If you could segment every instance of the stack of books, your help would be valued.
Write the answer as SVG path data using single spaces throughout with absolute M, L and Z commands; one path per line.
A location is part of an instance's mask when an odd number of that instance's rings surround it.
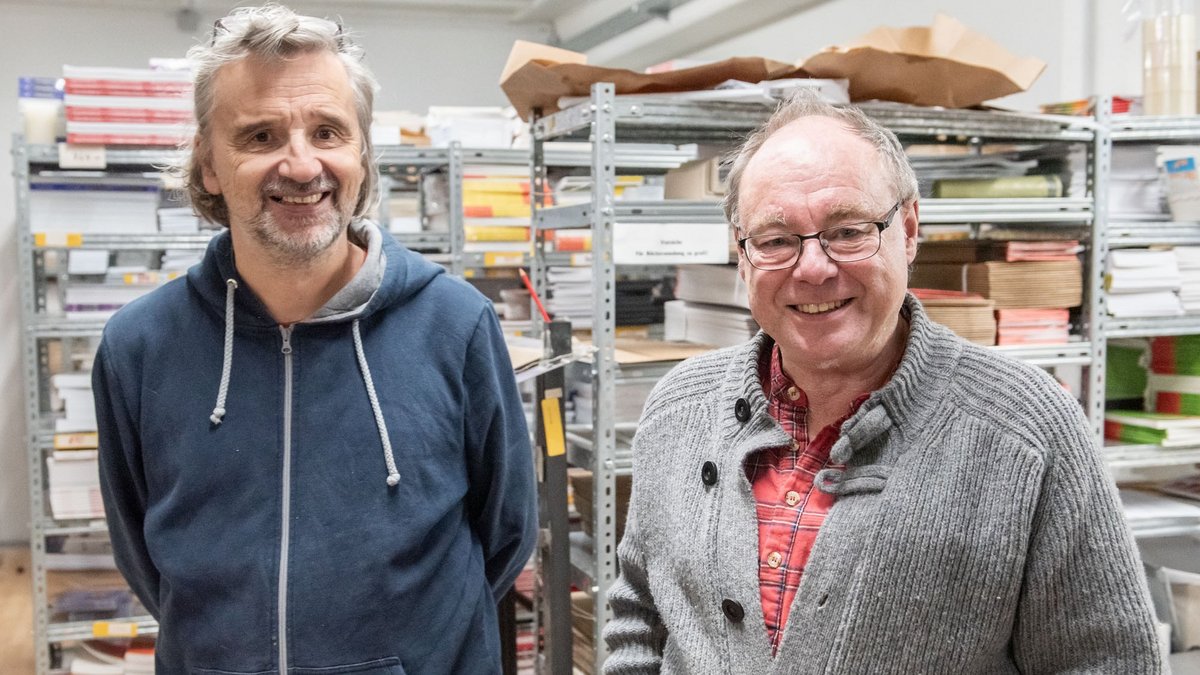
M 1200 415 L 1200 335 L 1157 337 L 1150 339 L 1150 372 L 1147 377 L 1145 401 L 1148 407 L 1157 412 L 1196 415 Z
M 160 145 L 175 146 L 189 139 L 194 132 L 192 109 L 192 77 L 189 71 L 70 66 L 63 67 L 67 141 L 76 144 Z
M 528 167 L 500 165 L 469 166 L 463 178 L 462 196 L 465 236 L 464 251 L 484 253 L 486 265 L 490 267 L 512 267 L 522 265 L 531 252 L 530 235 L 531 201 Z M 554 206 L 553 194 L 546 194 L 545 206 Z
M 1082 304 L 1082 267 L 1076 254 L 1080 250 L 1078 240 L 1018 241 L 960 240 L 924 242 L 919 249 L 910 280 L 911 287 L 960 291 L 977 294 L 992 301 L 996 309 L 1070 308 Z
M 963 291 L 978 294 L 993 301 L 997 309 L 1052 308 L 1067 308 L 1079 306 L 1082 302 L 1082 268 L 1077 259 L 1045 262 L 1016 262 L 990 261 L 958 264 L 917 262 L 910 277 L 910 285 L 916 287 Z
M 1109 251 L 1106 262 L 1105 287 L 1108 292 L 1106 301 L 1108 314 L 1115 317 L 1128 318 L 1180 315 L 1183 310 L 1177 293 L 1182 283 L 1175 253 L 1170 250 L 1124 249 Z
M 1107 439 L 1136 444 L 1155 444 L 1167 447 L 1173 447 L 1200 444 L 1200 416 L 1140 411 L 1113 411 L 1105 413 L 1105 435 Z
M 977 294 L 954 291 L 932 289 L 910 288 L 910 292 L 921 301 L 930 319 L 947 327 L 963 338 L 980 345 L 989 346 L 995 344 L 997 331 L 993 302 Z
M 1040 309 L 1006 309 L 996 310 L 997 345 L 1018 345 L 1063 344 L 1069 342 L 1070 332 L 1069 310 L 1061 308 L 1044 308 Z

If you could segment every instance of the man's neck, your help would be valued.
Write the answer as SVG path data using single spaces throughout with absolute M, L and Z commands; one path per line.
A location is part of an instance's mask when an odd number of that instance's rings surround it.
M 874 358 L 867 360 L 861 368 L 847 368 L 842 364 L 805 364 L 803 368 L 790 364 L 786 354 L 782 355 L 784 370 L 792 380 L 805 394 L 808 401 L 808 425 L 813 434 L 846 415 L 855 399 L 864 393 L 872 392 L 880 388 L 890 380 L 901 360 L 907 343 L 908 322 L 899 318 L 892 334 L 883 351 Z
M 302 264 L 290 263 L 283 264 L 267 255 L 257 245 L 238 246 L 238 236 L 234 238 L 235 263 L 240 276 L 264 304 L 272 317 L 281 325 L 288 326 L 306 319 L 323 306 L 354 277 L 365 261 L 367 251 L 353 243 L 344 232 L 324 253 Z

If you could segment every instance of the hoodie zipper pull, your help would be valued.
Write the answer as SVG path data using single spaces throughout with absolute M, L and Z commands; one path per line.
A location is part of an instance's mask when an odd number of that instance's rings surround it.
M 292 353 L 292 348 L 290 342 L 292 327 L 282 327 L 280 328 L 283 340 L 281 351 L 283 354 L 287 355 Z

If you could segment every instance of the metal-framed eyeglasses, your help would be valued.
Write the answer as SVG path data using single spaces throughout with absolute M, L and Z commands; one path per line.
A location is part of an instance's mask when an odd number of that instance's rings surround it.
M 799 259 L 804 241 L 808 239 L 816 239 L 824 253 L 832 260 L 839 263 L 861 261 L 876 255 L 880 249 L 882 232 L 887 228 L 903 203 L 897 202 L 881 220 L 837 225 L 809 235 L 782 233 L 772 233 L 749 236 L 737 240 L 738 246 L 752 266 L 760 270 L 769 271 L 791 268 Z

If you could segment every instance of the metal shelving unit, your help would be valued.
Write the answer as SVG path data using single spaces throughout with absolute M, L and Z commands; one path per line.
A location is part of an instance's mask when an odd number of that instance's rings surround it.
M 46 254 L 83 250 L 155 251 L 160 250 L 204 250 L 215 232 L 191 234 L 81 234 L 37 236 L 30 229 L 30 182 L 39 174 L 76 182 L 104 182 L 106 174 L 151 181 L 160 169 L 180 159 L 179 151 L 171 149 L 105 148 L 105 169 L 82 172 L 65 172 L 59 169 L 59 149 L 55 146 L 25 144 L 18 134 L 13 142 L 23 323 L 24 381 L 26 393 L 26 444 L 31 498 L 31 543 L 36 664 L 39 675 L 57 672 L 55 662 L 60 644 L 105 635 L 154 635 L 158 628 L 151 617 L 141 616 L 103 622 L 52 622 L 47 587 L 47 539 L 77 534 L 104 534 L 107 530 L 102 520 L 55 520 L 50 514 L 47 503 L 45 458 L 53 451 L 53 416 L 49 411 L 49 352 L 50 344 L 98 338 L 105 321 L 75 319 L 47 313 Z M 464 255 L 461 199 L 464 156 L 469 155 L 472 162 L 493 161 L 491 151 L 465 151 L 456 145 L 446 148 L 379 147 L 382 190 L 388 190 L 390 177 L 442 170 L 449 176 L 448 231 L 396 235 L 399 240 L 416 248 L 433 249 L 452 272 L 461 275 L 471 256 Z M 504 161 L 528 164 L 528 152 L 504 151 Z
M 622 372 L 614 360 L 616 266 L 613 260 L 613 227 L 619 223 L 726 223 L 722 210 L 713 202 L 630 202 L 614 200 L 615 170 L 623 146 L 616 141 L 701 143 L 731 146 L 766 119 L 771 110 L 758 103 L 679 102 L 644 98 L 626 102 L 615 97 L 612 85 L 596 84 L 587 101 L 533 121 L 535 181 L 547 162 L 541 145 L 555 139 L 585 139 L 591 142 L 593 189 L 589 204 L 535 210 L 533 225 L 540 241 L 542 232 L 566 228 L 591 228 L 592 242 L 593 344 L 596 350 L 592 367 L 592 426 L 567 428 L 569 460 L 593 472 L 593 538 L 576 532 L 571 534 L 571 560 L 574 573 L 596 600 L 593 642 L 598 665 L 608 652 L 600 635 L 612 612 L 603 599 L 616 577 L 616 477 L 631 471 L 630 441 L 636 426 L 615 422 L 614 400 Z M 1089 120 L 973 111 L 946 111 L 888 104 L 869 104 L 861 107 L 906 140 L 980 144 L 988 142 L 1051 142 L 1080 144 L 1087 148 L 1087 195 L 1053 199 L 926 199 L 921 202 L 922 223 L 995 223 L 1084 228 L 1091 232 L 1081 333 L 1068 345 L 996 348 L 1001 352 L 1039 366 L 1082 366 L 1088 370 L 1087 403 L 1089 418 L 1099 438 L 1104 401 L 1094 393 L 1103 390 L 1103 339 L 1099 332 L 1102 255 L 1095 244 L 1104 237 L 1105 211 L 1094 197 L 1102 190 L 1107 165 L 1106 134 Z M 548 263 L 537 245 L 533 266 L 539 292 L 547 290 L 540 276 Z
M 1112 143 L 1129 144 L 1153 143 L 1157 144 L 1200 143 L 1200 116 L 1140 116 L 1112 114 L 1111 99 L 1100 99 L 1097 105 L 1097 121 L 1108 130 Z M 1171 221 L 1165 214 L 1161 219 L 1113 219 L 1107 232 L 1105 248 L 1147 247 L 1153 245 L 1200 245 L 1200 223 Z M 1105 458 L 1111 468 L 1132 469 L 1200 464 L 1200 446 L 1167 448 L 1157 445 L 1139 445 L 1123 444 L 1109 441 L 1105 443 Z M 1104 317 L 1102 339 L 1131 338 L 1200 334 L 1200 314 L 1172 317 L 1134 318 Z M 1103 400 L 1104 388 L 1099 387 L 1099 398 Z

